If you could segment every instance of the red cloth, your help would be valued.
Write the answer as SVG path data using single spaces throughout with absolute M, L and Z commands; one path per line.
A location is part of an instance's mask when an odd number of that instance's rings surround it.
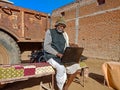
M 23 66 L 24 65 L 14 65 L 13 67 L 16 69 L 24 69 Z
M 27 65 L 25 66 L 24 67 L 24 76 L 35 75 L 35 68 L 37 68 L 33 65 Z

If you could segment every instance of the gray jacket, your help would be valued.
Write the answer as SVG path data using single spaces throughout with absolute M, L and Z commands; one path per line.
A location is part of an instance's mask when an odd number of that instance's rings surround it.
M 45 37 L 44 44 L 44 49 L 45 51 L 54 55 L 56 55 L 58 52 L 54 49 L 51 47 L 52 40 L 50 30 L 47 30 Z M 68 36 L 66 32 L 64 32 L 63 35 L 66 41 L 65 48 L 68 47 L 69 47 L 69 40 Z

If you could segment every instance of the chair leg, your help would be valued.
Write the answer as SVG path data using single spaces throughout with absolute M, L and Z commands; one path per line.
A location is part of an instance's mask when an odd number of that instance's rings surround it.
M 84 87 L 85 85 L 85 77 L 88 77 L 88 71 L 85 70 L 89 67 L 84 67 L 86 68 L 83 68 L 77 71 L 78 75 L 80 75 L 81 79 L 81 81 L 78 77 L 79 80 L 77 80 L 79 83 L 80 84 Z
M 79 81 L 79 82 L 84 88 L 85 76 L 84 76 L 84 68 L 82 68 L 81 70 L 78 70 L 78 75 L 80 75 L 81 78 L 81 81 L 80 78 L 78 78 L 79 79 L 78 81 Z M 82 81 L 82 82 L 81 82 Z
M 83 68 L 79 70 L 78 70 L 73 74 L 68 74 L 68 78 L 66 83 L 64 87 L 64 90 L 68 90 L 68 88 L 73 81 L 77 75 L 78 74 L 83 77 L 82 78 L 83 85 L 82 85 L 84 88 L 85 80 L 85 76 L 86 78 L 85 73 L 85 69 L 88 68 L 88 67 L 84 68 Z
M 68 79 L 64 87 L 64 90 L 68 90 L 68 88 L 72 82 L 75 77 L 76 77 L 77 73 L 76 71 L 74 74 L 70 74 L 68 75 Z
M 83 83 L 83 87 L 84 87 L 85 77 L 84 75 L 85 71 L 84 73 L 84 69 L 83 67 L 81 74 L 82 72 L 82 76 L 83 80 L 82 78 Z

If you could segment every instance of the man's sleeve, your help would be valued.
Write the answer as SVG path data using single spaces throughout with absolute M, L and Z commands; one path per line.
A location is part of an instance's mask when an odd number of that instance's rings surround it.
M 69 38 L 66 32 L 64 32 L 63 35 L 66 41 L 65 46 L 65 47 L 69 47 Z
M 44 49 L 45 51 L 54 55 L 56 55 L 58 52 L 54 49 L 51 47 L 52 40 L 50 30 L 47 30 L 45 37 L 44 44 Z

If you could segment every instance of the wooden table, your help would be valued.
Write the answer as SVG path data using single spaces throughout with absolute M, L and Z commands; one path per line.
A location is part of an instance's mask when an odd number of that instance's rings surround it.
M 51 75 L 51 87 L 49 87 L 49 88 L 45 86 L 42 82 L 41 80 L 40 85 L 40 90 L 41 90 L 41 87 L 43 87 L 47 90 L 54 90 L 54 77 L 55 71 L 52 71 L 48 73 L 45 72 L 44 74 L 44 72 L 40 74 L 31 75 L 27 76 L 16 77 L 14 78 L 0 79 L 0 84 L 3 85 L 9 83 L 13 83 L 14 82 L 27 80 L 31 78 L 36 78 L 46 76 Z

